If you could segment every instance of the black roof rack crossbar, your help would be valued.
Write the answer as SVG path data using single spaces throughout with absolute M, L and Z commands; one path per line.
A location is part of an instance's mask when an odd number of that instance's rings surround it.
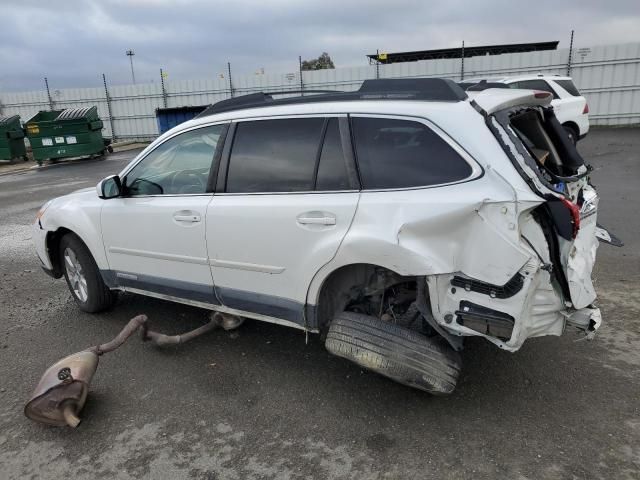
M 198 118 L 226 111 L 230 111 L 245 108 L 251 108 L 268 105 L 275 100 L 272 96 L 277 95 L 314 94 L 330 94 L 343 93 L 342 91 L 328 90 L 285 90 L 281 91 L 271 91 L 254 93 L 243 95 L 220 101 L 210 105 L 206 108 L 194 118 Z
M 268 106 L 311 103 L 365 100 L 411 100 L 456 102 L 464 100 L 468 97 L 463 89 L 452 80 L 440 78 L 416 78 L 414 79 L 386 79 L 364 80 L 359 90 L 351 92 L 343 92 L 328 90 L 315 90 L 268 92 L 253 93 L 220 101 L 210 106 L 197 116 L 197 118 L 230 111 Z M 295 94 L 297 93 L 319 93 L 314 95 L 274 99 L 273 95 Z

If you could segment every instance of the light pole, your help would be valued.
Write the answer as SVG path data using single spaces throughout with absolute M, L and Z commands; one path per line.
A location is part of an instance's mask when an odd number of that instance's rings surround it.
M 133 62 L 133 57 L 135 54 L 136 53 L 132 50 L 127 50 L 126 53 L 126 55 L 130 58 L 131 72 L 133 84 L 136 84 L 134 69 Z

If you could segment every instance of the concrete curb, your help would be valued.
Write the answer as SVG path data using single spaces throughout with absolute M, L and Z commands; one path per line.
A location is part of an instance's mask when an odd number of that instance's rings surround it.
M 33 162 L 29 162 L 24 166 L 20 166 L 19 168 L 11 169 L 7 169 L 7 171 L 2 171 L 4 167 L 0 166 L 0 177 L 3 176 L 20 173 L 28 171 L 32 169 L 37 168 L 37 165 L 29 165 Z

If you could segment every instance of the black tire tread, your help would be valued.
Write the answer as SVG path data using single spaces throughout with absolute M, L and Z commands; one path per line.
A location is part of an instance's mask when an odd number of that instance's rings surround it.
M 77 235 L 68 232 L 60 241 L 60 252 L 59 252 L 63 273 L 71 294 L 79 308 L 84 311 L 90 313 L 96 313 L 110 308 L 113 304 L 117 295 L 106 286 L 95 261 L 88 248 Z M 86 302 L 81 302 L 74 294 L 64 266 L 64 250 L 69 246 L 75 253 L 82 266 L 83 271 L 87 280 L 88 292 L 88 298 Z
M 352 361 L 361 366 L 406 385 L 435 394 L 448 394 L 454 390 L 461 367 L 460 355 L 438 338 L 427 337 L 417 332 L 398 325 L 385 322 L 371 316 L 350 312 L 342 312 L 330 324 L 325 343 L 326 348 L 333 354 Z

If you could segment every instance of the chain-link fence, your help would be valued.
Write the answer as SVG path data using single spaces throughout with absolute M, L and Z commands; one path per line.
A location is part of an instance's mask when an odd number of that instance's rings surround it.
M 458 80 L 462 78 L 509 76 L 530 73 L 570 75 L 589 103 L 591 123 L 597 125 L 627 125 L 640 123 L 640 42 L 584 48 L 481 56 L 459 59 L 441 59 L 389 64 L 377 64 L 358 67 L 311 71 L 302 71 L 299 67 L 291 72 L 279 74 L 232 75 L 231 64 L 225 73 L 215 78 L 195 80 L 168 81 L 160 70 L 159 83 L 111 86 L 103 75 L 97 75 L 100 87 L 91 88 L 55 89 L 55 78 L 48 77 L 43 91 L 0 93 L 0 114 L 19 114 L 26 121 L 40 110 L 84 107 L 96 104 L 106 127 L 103 135 L 118 139 L 135 139 L 148 140 L 158 135 L 155 111 L 159 108 L 210 104 L 229 97 L 260 91 L 264 92 L 326 89 L 347 91 L 357 89 L 363 80 L 371 78 L 442 77 Z

